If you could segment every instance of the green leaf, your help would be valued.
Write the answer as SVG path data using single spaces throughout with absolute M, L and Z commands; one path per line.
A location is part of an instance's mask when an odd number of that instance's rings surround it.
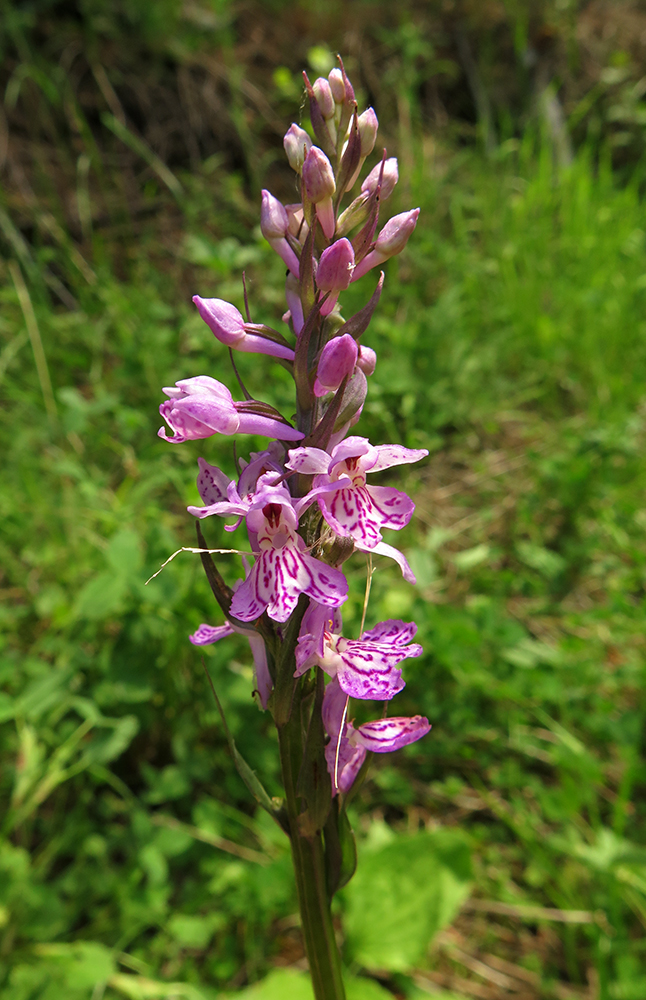
M 233 1000 L 278 1000 L 314 1000 L 309 975 L 289 969 L 276 969 L 260 982 L 241 992 L 227 995 Z M 373 980 L 357 977 L 346 977 L 345 982 L 347 1000 L 392 1000 L 392 994 Z
M 367 968 L 403 971 L 412 967 L 423 957 L 433 937 L 454 918 L 469 892 L 472 874 L 469 849 L 460 834 L 447 829 L 397 837 L 385 845 L 363 852 L 356 876 L 344 891 L 346 940 L 353 958 Z
M 80 592 L 76 601 L 75 612 L 77 617 L 93 620 L 105 619 L 118 612 L 121 608 L 129 588 L 127 578 L 111 571 L 106 571 L 100 573 L 92 579 L 87 582 Z
M 327 888 L 330 898 L 341 888 L 347 884 L 355 873 L 357 865 L 357 851 L 355 837 L 345 807 L 339 812 L 339 800 L 337 796 L 333 802 L 329 817 L 325 827 L 325 856 Z
M 37 954 L 48 961 L 69 989 L 92 989 L 98 984 L 105 983 L 114 972 L 114 962 L 111 951 L 102 944 L 89 941 L 81 941 L 70 944 L 45 944 L 38 946 L 35 950 Z
M 257 801 L 287 833 L 288 831 L 287 821 L 283 817 L 281 809 L 270 797 L 255 773 L 247 763 L 239 752 L 227 723 L 222 706 L 215 690 L 211 677 L 204 667 L 210 685 L 225 732 L 229 748 L 238 772 L 248 789 Z

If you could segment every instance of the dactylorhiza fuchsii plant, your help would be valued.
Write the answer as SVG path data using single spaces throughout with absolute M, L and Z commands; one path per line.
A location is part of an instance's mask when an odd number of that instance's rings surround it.
M 236 764 L 249 789 L 290 837 L 306 951 L 317 1000 L 344 998 L 340 959 L 330 914 L 331 897 L 353 875 L 357 855 L 345 807 L 370 754 L 394 751 L 429 733 L 427 718 L 391 716 L 388 703 L 404 688 L 400 663 L 421 653 L 414 623 L 387 619 L 355 638 L 343 636 L 342 608 L 349 589 L 341 566 L 356 551 L 368 558 L 370 580 L 372 554 L 393 558 L 407 582 L 416 582 L 403 553 L 383 540 L 383 529 L 401 529 L 409 522 L 415 505 L 402 491 L 371 482 L 370 477 L 391 467 L 420 460 L 429 453 L 395 444 L 373 444 L 355 433 L 377 358 L 362 341 L 382 291 L 383 271 L 366 306 L 346 320 L 341 314 L 342 291 L 403 249 L 417 224 L 418 208 L 399 214 L 380 227 L 380 210 L 397 182 L 397 160 L 385 156 L 367 175 L 358 193 L 342 211 L 342 201 L 358 181 L 362 165 L 375 146 L 378 122 L 372 107 L 359 115 L 353 89 L 340 59 L 340 67 L 311 84 L 305 75 L 313 137 L 294 123 L 283 138 L 288 161 L 300 179 L 301 202 L 284 206 L 268 190 L 262 193 L 261 230 L 286 267 L 284 332 L 249 322 L 232 303 L 194 296 L 196 308 L 216 338 L 231 350 L 268 355 L 294 375 L 297 414 L 293 423 L 267 403 L 251 398 L 241 382 L 242 400 L 237 402 L 223 384 L 207 374 L 184 378 L 168 389 L 159 410 L 172 434 L 162 427 L 158 435 L 174 444 L 222 435 L 255 434 L 271 439 L 266 449 L 239 460 L 235 478 L 200 457 L 197 484 L 202 503 L 187 509 L 197 520 L 199 549 L 207 577 L 225 621 L 221 624 L 202 624 L 189 640 L 200 647 L 237 633 L 247 637 L 255 666 L 255 695 L 262 709 L 270 712 L 277 727 L 285 800 L 271 799 L 226 732 Z M 252 558 L 243 557 L 245 576 L 229 589 L 203 539 L 199 521 L 213 516 L 236 519 L 224 527 L 231 532 L 246 530 Z M 352 699 L 381 701 L 374 720 L 354 726 Z

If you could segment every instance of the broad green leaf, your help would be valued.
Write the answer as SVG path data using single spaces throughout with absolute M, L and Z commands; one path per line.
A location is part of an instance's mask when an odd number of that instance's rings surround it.
M 118 612 L 122 607 L 129 586 L 127 577 L 110 571 L 100 573 L 86 583 L 80 592 L 76 601 L 75 612 L 77 617 L 93 620 L 105 619 Z
M 111 988 L 131 1000 L 182 1000 L 206 1000 L 206 994 L 192 985 L 180 982 L 163 982 L 150 979 L 142 976 L 120 973 L 116 973 L 110 979 L 109 984 Z
M 368 968 L 403 971 L 415 965 L 423 956 L 434 935 L 453 919 L 469 892 L 472 874 L 469 850 L 462 837 L 449 829 L 397 837 L 383 846 L 362 851 L 356 876 L 342 893 L 345 906 L 345 926 L 348 948 L 354 959 Z
M 111 951 L 102 944 L 89 941 L 81 941 L 70 944 L 44 944 L 36 947 L 35 951 L 38 956 L 46 960 L 53 970 L 70 989 L 92 989 L 98 984 L 105 983 L 114 972 L 114 961 Z
M 229 994 L 230 1000 L 300 1000 L 313 1000 L 313 992 L 309 975 L 289 969 L 276 969 L 260 982 L 239 993 Z M 344 979 L 346 990 L 346 1000 L 386 1000 L 393 995 L 373 980 L 357 977 L 348 977 Z

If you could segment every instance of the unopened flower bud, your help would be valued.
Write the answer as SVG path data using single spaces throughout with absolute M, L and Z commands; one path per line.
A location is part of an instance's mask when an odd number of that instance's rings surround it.
M 382 255 L 386 259 L 399 253 L 403 250 L 414 230 L 421 210 L 417 208 L 407 212 L 401 213 L 390 219 L 378 235 L 375 247 L 375 251 Z
M 359 348 L 359 352 L 357 362 L 357 366 L 363 371 L 366 376 L 370 376 L 375 372 L 377 356 L 375 351 L 368 347 L 361 345 Z
M 312 146 L 305 159 L 303 166 L 303 177 L 306 193 L 309 200 L 315 204 L 334 195 L 336 189 L 333 170 L 328 158 L 317 146 Z
M 352 374 L 356 366 L 358 354 L 358 347 L 356 341 L 348 333 L 328 342 L 322 350 L 317 370 L 317 375 L 314 386 L 314 394 L 318 397 L 324 396 L 328 392 L 337 390 L 344 379 Z
M 280 201 L 273 196 L 269 191 L 263 189 L 262 194 L 260 224 L 262 235 L 268 240 L 279 239 L 285 237 L 288 230 L 289 223 L 287 211 Z
M 319 289 L 326 291 L 340 291 L 348 288 L 354 268 L 354 251 L 352 245 L 348 239 L 343 238 L 334 243 L 321 254 L 316 274 L 316 283 Z
M 369 107 L 358 118 L 358 125 L 361 142 L 361 155 L 363 159 L 371 153 L 374 147 L 376 140 L 378 128 L 378 120 L 373 108 Z
M 335 103 L 331 88 L 328 80 L 323 77 L 319 77 L 314 82 L 312 86 L 314 93 L 324 119 L 328 120 L 334 117 L 335 110 Z
M 280 201 L 273 196 L 269 191 L 263 189 L 262 193 L 260 227 L 263 236 L 283 260 L 288 268 L 298 277 L 299 271 L 299 260 L 286 238 L 289 226 L 289 219 L 287 211 Z
M 308 153 L 303 165 L 303 181 L 307 198 L 316 205 L 316 213 L 325 235 L 329 240 L 333 237 L 336 223 L 332 198 L 336 189 L 333 171 L 328 157 L 317 146 L 312 146 Z
M 312 140 L 306 131 L 295 124 L 292 124 L 284 136 L 283 143 L 288 161 L 293 170 L 300 174 L 302 170 L 303 163 L 308 151 L 312 146 Z
M 224 300 L 215 298 L 205 299 L 195 294 L 193 301 L 203 319 L 219 342 L 230 348 L 250 353 L 260 353 L 293 361 L 294 352 L 287 344 L 278 342 L 263 336 L 262 328 L 246 324 L 239 310 L 232 304 Z
M 398 181 L 398 163 L 397 158 L 392 157 L 385 160 L 381 180 L 380 198 L 382 202 L 389 198 L 393 191 Z M 362 194 L 372 194 L 378 185 L 382 167 L 380 162 L 370 172 L 364 180 L 361 187 Z
M 342 71 L 338 68 L 333 68 L 328 75 L 328 80 L 333 97 L 336 104 L 342 104 L 345 99 L 345 86 Z
M 404 248 L 416 226 L 420 210 L 416 208 L 407 212 L 401 213 L 389 220 L 379 234 L 374 247 L 357 265 L 353 274 L 353 281 L 361 277 L 374 266 L 378 266 L 391 257 L 401 252 Z

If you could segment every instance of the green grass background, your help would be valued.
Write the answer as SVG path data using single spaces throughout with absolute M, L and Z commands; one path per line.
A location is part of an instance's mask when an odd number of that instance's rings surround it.
M 351 811 L 366 869 L 338 903 L 353 997 L 512 996 L 504 976 L 529 997 L 640 1000 L 646 995 L 646 881 L 644 731 L 644 664 L 646 299 L 644 165 L 638 156 L 618 170 L 608 137 L 582 139 L 569 166 L 558 167 L 549 135 L 540 123 L 527 124 L 486 152 L 476 136 L 431 135 L 413 115 L 408 135 L 385 123 L 402 159 L 402 180 L 390 211 L 420 205 L 420 223 L 407 251 L 387 265 L 385 292 L 366 340 L 379 356 L 359 431 L 374 440 L 430 448 L 431 457 L 396 480 L 417 499 L 418 516 L 401 540 L 420 582 L 413 590 L 384 562 L 375 576 L 367 621 L 412 616 L 426 652 L 407 666 L 398 712 L 427 714 L 434 728 L 426 740 L 375 764 Z M 241 300 L 240 271 L 247 273 L 254 321 L 276 323 L 282 310 L 282 265 L 259 236 L 254 177 L 214 159 L 171 170 L 132 137 L 139 195 L 151 210 L 135 221 L 113 163 L 105 178 L 82 122 L 75 155 L 78 232 L 68 226 L 55 174 L 36 166 L 38 225 L 27 226 L 28 198 L 1 196 L 0 381 L 2 434 L 0 624 L 0 995 L 7 1000 L 105 1000 L 172 997 L 209 1000 L 252 987 L 249 997 L 307 996 L 289 857 L 280 833 L 252 804 L 233 767 L 198 655 L 186 638 L 199 622 L 220 622 L 196 556 L 182 554 L 147 586 L 143 583 L 175 549 L 196 544 L 186 504 L 194 501 L 197 455 L 233 470 L 230 439 L 172 447 L 156 438 L 161 386 L 203 372 L 233 384 L 226 354 L 191 309 L 191 292 Z M 204 651 L 239 746 L 274 795 L 280 792 L 276 748 L 269 726 L 252 702 L 248 651 L 236 638 Z M 24 73 L 56 113 L 55 72 L 17 6 L 12 28 Z M 267 359 L 242 356 L 239 367 L 252 392 L 284 408 L 291 406 L 289 381 Z M 355 557 L 345 621 L 350 635 L 360 621 L 366 567 Z M 280 112 L 299 102 L 297 79 L 287 71 L 273 78 Z M 110 226 L 95 221 L 86 171 L 113 208 Z M 347 316 L 373 289 L 368 277 L 348 291 Z M 401 92 L 415 113 L 414 80 L 403 79 Z M 231 538 L 209 522 L 209 542 L 227 545 Z M 448 873 L 441 883 L 424 866 L 429 857 Z M 221 562 L 231 581 L 240 572 L 233 556 Z M 494 979 L 473 969 L 474 958 L 486 963 Z M 274 152 L 257 171 L 278 169 Z M 362 927 L 373 910 L 377 927 Z

